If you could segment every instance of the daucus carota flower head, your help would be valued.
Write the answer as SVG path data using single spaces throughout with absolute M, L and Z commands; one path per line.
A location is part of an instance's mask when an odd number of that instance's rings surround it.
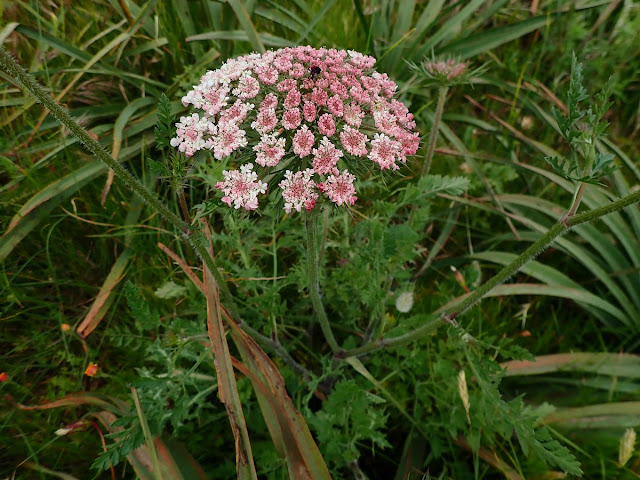
M 426 64 L 425 69 L 434 76 L 442 76 L 450 81 L 464 74 L 467 69 L 467 64 L 450 59 L 449 61 L 431 62 Z
M 419 138 L 412 115 L 403 103 L 393 98 L 398 87 L 388 76 L 374 71 L 375 58 L 352 51 L 306 47 L 298 47 L 247 55 L 227 61 L 219 69 L 207 72 L 182 100 L 184 106 L 190 105 L 197 111 L 181 118 L 171 145 L 189 157 L 200 151 L 209 151 L 215 159 L 240 163 L 239 170 L 223 171 L 224 179 L 215 186 L 224 193 L 222 201 L 230 206 L 252 210 L 258 208 L 258 195 L 266 192 L 267 182 L 284 170 L 284 176 L 275 181 L 282 191 L 285 212 L 311 210 L 322 198 L 339 206 L 356 202 L 354 176 L 348 168 L 364 166 L 395 170 L 418 150 Z
M 469 83 L 473 77 L 483 73 L 486 69 L 485 65 L 478 68 L 472 69 L 468 63 L 449 58 L 444 58 L 426 58 L 418 65 L 411 63 L 409 64 L 410 68 L 418 72 L 427 82 L 447 87 L 459 84 Z

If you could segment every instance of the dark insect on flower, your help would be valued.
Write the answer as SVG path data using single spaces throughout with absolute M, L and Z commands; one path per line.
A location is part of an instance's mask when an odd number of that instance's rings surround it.
M 321 73 L 321 69 L 319 66 L 315 65 L 314 65 L 310 67 L 310 71 L 311 73 L 310 78 L 312 79 L 316 76 Z

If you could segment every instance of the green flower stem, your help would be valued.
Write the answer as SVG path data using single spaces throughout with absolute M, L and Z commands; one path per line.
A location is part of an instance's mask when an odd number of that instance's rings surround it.
M 318 269 L 317 235 L 318 213 L 316 208 L 306 212 L 305 220 L 305 224 L 307 235 L 307 246 L 308 286 L 314 310 L 318 319 L 324 336 L 332 351 L 335 353 L 341 350 L 334 336 L 330 326 L 329 321 L 320 297 Z
M 417 328 L 405 334 L 395 337 L 381 339 L 368 343 L 356 348 L 338 353 L 335 357 L 342 359 L 355 356 L 359 356 L 377 350 L 394 347 L 410 343 L 416 340 L 426 336 L 434 332 L 445 323 L 445 319 L 437 317 Z
M 569 209 L 562 221 L 566 223 L 567 220 L 575 215 L 579 207 L 583 197 L 587 184 L 584 182 L 579 182 L 581 183 L 577 186 L 573 196 L 571 204 Z
M 191 222 L 191 218 L 189 212 L 188 205 L 187 207 L 183 186 L 179 187 L 177 191 L 177 195 L 179 200 L 179 204 L 182 211 L 183 217 L 186 222 L 190 224 Z
M 448 86 L 439 86 L 438 98 L 432 129 L 430 134 L 428 146 L 424 161 L 422 166 L 421 175 L 422 177 L 428 174 L 430 170 L 432 161 L 439 132 L 439 126 L 443 114 L 446 97 L 448 90 Z
M 433 315 L 433 320 L 401 336 L 379 340 L 348 351 L 341 352 L 337 357 L 342 358 L 360 355 L 375 350 L 403 345 L 417 340 L 434 331 L 445 323 L 455 323 L 456 318 L 481 301 L 491 290 L 505 281 L 517 272 L 528 262 L 545 250 L 557 237 L 566 233 L 572 228 L 581 224 L 589 222 L 632 205 L 640 201 L 640 190 L 609 204 L 572 217 L 564 219 L 556 224 L 512 262 L 459 303 L 443 313 L 439 318 Z
M 586 182 L 580 182 L 577 186 L 572 199 L 570 207 L 562 222 L 566 224 L 567 220 L 575 215 L 580 205 L 587 186 Z M 591 175 L 593 164 L 595 160 L 595 146 L 596 138 L 592 135 L 591 144 L 587 157 L 587 164 L 586 164 L 583 172 L 583 176 Z
M 58 104 L 46 91 L 24 68 L 19 65 L 5 48 L 0 45 L 0 65 L 10 76 L 21 84 L 57 118 L 66 127 L 77 137 L 92 154 L 114 171 L 116 177 L 128 187 L 136 193 L 151 207 L 159 213 L 177 229 L 183 232 L 187 240 L 211 271 L 219 287 L 222 298 L 226 301 L 226 305 L 233 317 L 239 319 L 234 301 L 222 275 L 207 250 L 207 239 L 201 231 L 193 229 L 164 204 L 149 190 L 107 152 L 105 148 L 90 136 L 87 131 L 76 122 L 67 111 Z

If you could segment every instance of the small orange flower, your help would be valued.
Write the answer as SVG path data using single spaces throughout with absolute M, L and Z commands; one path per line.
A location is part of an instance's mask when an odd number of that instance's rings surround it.
M 70 328 L 71 328 L 69 324 L 63 323 L 61 326 L 62 331 L 66 332 L 70 330 Z
M 9 375 L 5 372 L 1 372 L 0 375 L 0 382 L 5 382 L 9 380 Z
M 84 373 L 86 376 L 90 376 L 90 377 L 94 376 L 97 372 L 98 371 L 98 367 L 97 363 L 89 363 Z

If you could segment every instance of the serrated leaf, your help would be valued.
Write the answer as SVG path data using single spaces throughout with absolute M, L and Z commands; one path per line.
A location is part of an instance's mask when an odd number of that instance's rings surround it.
M 171 112 L 171 104 L 167 96 L 162 92 L 158 102 L 158 109 L 156 125 L 154 129 L 156 141 L 156 149 L 163 149 L 171 146 L 169 142 L 173 134 L 173 125 L 172 127 L 173 118 Z
M 470 183 L 468 179 L 464 177 L 452 177 L 437 175 L 427 175 L 419 180 L 418 184 L 409 186 L 405 191 L 402 201 L 403 203 L 410 204 L 421 198 L 425 197 L 429 198 L 441 193 L 452 195 L 460 195 L 468 189 Z
M 158 324 L 159 318 L 156 312 L 151 312 L 150 308 L 136 286 L 129 281 L 127 281 L 124 286 L 123 291 L 128 304 L 135 319 L 140 325 L 142 329 L 149 329 L 153 328 Z
M 179 285 L 172 281 L 168 281 L 160 287 L 154 292 L 157 297 L 163 299 L 169 299 L 181 297 L 185 296 L 187 292 L 187 288 L 185 286 Z

